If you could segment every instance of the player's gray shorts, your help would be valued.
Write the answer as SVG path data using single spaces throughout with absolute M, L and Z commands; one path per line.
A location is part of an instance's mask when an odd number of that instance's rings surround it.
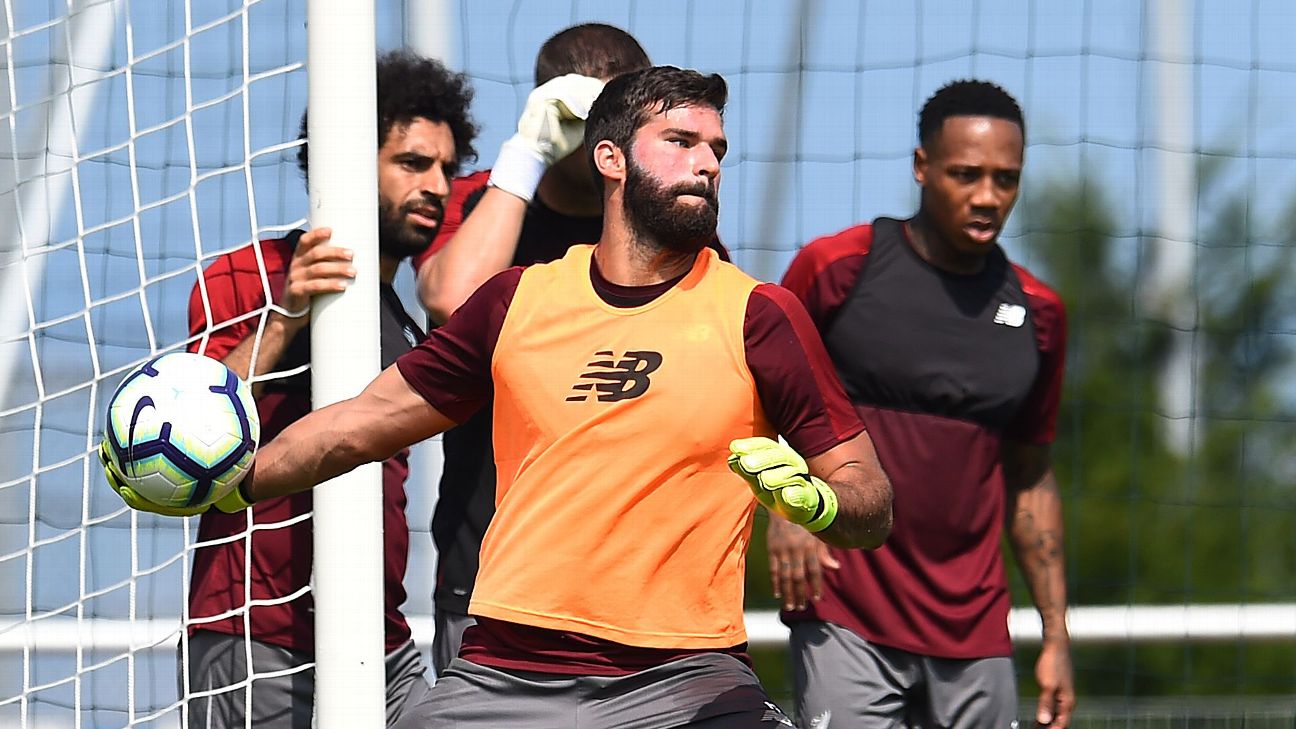
M 803 729 L 890 729 L 894 727 L 1008 729 L 1016 726 L 1017 695 L 1015 677 L 1010 657 L 965 660 L 934 658 L 874 644 L 845 628 L 826 622 L 794 622 L 791 628 L 790 652 L 793 664 L 797 715 Z
M 235 635 L 199 629 L 188 641 L 189 694 L 217 689 L 213 695 L 191 698 L 187 704 L 189 729 L 240 729 L 244 727 L 278 729 L 307 729 L 311 727 L 314 689 L 313 668 L 276 676 L 257 676 L 264 673 L 284 671 L 312 662 L 309 655 Z M 417 727 L 426 725 L 431 718 L 418 712 L 431 688 L 423 676 L 424 668 L 418 651 L 412 642 L 408 642 L 385 657 L 387 727 Z M 247 677 L 246 646 L 250 646 L 253 668 L 250 717 L 245 714 L 248 699 L 246 685 L 238 685 Z M 181 696 L 185 695 L 184 673 L 181 669 L 179 678 Z M 237 686 L 224 691 L 218 689 Z
M 434 613 L 435 630 L 431 652 L 431 657 L 435 674 L 439 676 L 444 673 L 452 660 L 458 656 L 465 629 L 477 623 L 473 617 L 437 608 Z
M 679 726 L 697 729 L 771 729 L 794 726 L 781 709 L 771 702 L 755 675 L 746 665 L 729 655 L 704 653 L 621 677 L 572 676 L 497 669 L 456 658 L 434 685 L 419 713 L 432 716 L 427 726 L 432 729 L 461 729 L 511 727 L 578 729 L 666 729 Z

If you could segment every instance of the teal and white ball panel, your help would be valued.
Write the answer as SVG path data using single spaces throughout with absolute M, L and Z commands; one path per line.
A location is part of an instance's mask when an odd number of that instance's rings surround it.
M 249 387 L 222 363 L 197 354 L 174 353 L 155 358 L 127 376 L 110 401 L 105 437 L 109 445 L 109 455 L 128 484 L 146 499 L 167 506 L 197 506 L 215 502 L 235 487 L 251 466 L 260 434 L 259 421 Z

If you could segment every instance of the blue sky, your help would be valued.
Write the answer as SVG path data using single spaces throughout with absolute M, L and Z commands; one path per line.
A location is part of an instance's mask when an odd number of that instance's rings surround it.
M 84 386 L 100 373 L 100 388 L 111 389 L 126 368 L 157 348 L 175 347 L 187 337 L 184 305 L 198 267 L 223 251 L 301 223 L 307 207 L 290 148 L 305 101 L 305 70 L 286 70 L 306 59 L 304 0 L 265 0 L 249 7 L 246 46 L 239 2 L 132 0 L 117 26 L 105 79 L 78 89 L 95 100 L 76 120 L 78 175 L 54 174 L 42 182 L 71 192 L 52 214 L 49 241 L 26 242 L 41 274 L 28 280 L 38 327 L 34 356 L 6 330 L 0 346 L 17 355 L 7 391 L 0 392 L 1 512 L 38 514 L 35 535 L 51 542 L 30 549 L 26 528 L 0 528 L 0 556 L 18 550 L 33 557 L 32 605 L 39 611 L 77 605 L 87 614 L 125 616 L 133 598 L 139 615 L 176 615 L 180 609 L 182 564 L 173 564 L 129 589 L 129 523 L 122 517 L 86 528 L 81 525 L 119 507 L 93 478 L 87 488 L 83 458 L 100 422 L 102 393 Z M 574 22 L 603 21 L 629 29 L 657 61 L 722 73 L 732 86 L 726 121 L 731 147 L 722 182 L 721 236 L 751 273 L 776 280 L 800 243 L 881 214 L 905 215 L 917 201 L 909 170 L 917 109 L 926 97 L 949 80 L 973 76 L 998 81 L 1021 100 L 1030 126 L 1025 190 L 1090 174 L 1131 240 L 1155 230 L 1157 181 L 1149 165 L 1156 109 L 1143 5 L 1119 0 L 994 0 L 897 3 L 883 0 L 577 2 L 466 1 L 452 5 L 449 64 L 471 75 L 478 97 L 473 110 L 482 127 L 479 167 L 489 166 L 529 92 L 534 53 L 544 38 Z M 1196 150 L 1220 159 L 1227 186 L 1247 196 L 1253 238 L 1269 245 L 1291 244 L 1279 214 L 1296 188 L 1296 136 L 1291 135 L 1290 109 L 1296 108 L 1296 6 L 1284 0 L 1187 2 L 1192 100 L 1185 123 Z M 13 93 L 19 108 L 0 130 L 20 140 L 34 128 L 50 75 L 49 52 L 63 46 L 65 1 L 19 0 L 5 45 L 15 60 Z M 187 538 L 175 523 L 140 534 L 140 564 L 163 564 Z M 406 40 L 405 12 L 399 2 L 379 2 L 378 47 L 396 48 Z M 427 611 L 428 536 L 416 533 L 411 607 Z M 153 674 L 139 684 L 147 702 L 165 701 L 174 672 L 164 657 L 140 665 Z M 1003 239 L 1010 253 L 1030 266 L 1029 211 L 1020 207 Z M 0 562 L 4 585 L 25 585 L 26 559 Z M 412 524 L 422 528 L 431 505 L 425 490 L 413 489 Z M 7 588 L 0 613 L 21 613 L 28 595 Z M 33 463 L 34 431 L 40 435 L 35 461 L 46 471 L 33 481 L 19 481 Z M 67 669 L 67 661 L 49 661 L 38 669 L 45 678 Z M 67 139 L 49 139 L 54 155 L 71 155 Z M 196 74 L 187 86 L 178 75 L 187 57 Z M 1197 219 L 1209 223 L 1212 200 L 1202 200 Z M 120 713 L 101 714 L 103 726 L 119 724 Z M 253 82 L 243 84 L 245 50 Z M 105 706 L 122 703 L 104 688 Z M 46 400 L 35 408 L 38 379 Z M 191 107 L 191 129 L 178 122 Z

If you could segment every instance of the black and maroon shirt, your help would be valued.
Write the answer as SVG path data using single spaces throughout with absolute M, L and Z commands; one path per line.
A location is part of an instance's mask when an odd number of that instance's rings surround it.
M 876 551 L 833 549 L 842 568 L 827 572 L 824 598 L 803 611 L 783 613 L 785 621 L 820 619 L 851 629 L 867 640 L 923 655 L 960 659 L 1010 655 L 1007 622 L 1010 603 L 1000 546 L 1007 497 L 1000 458 L 1003 439 L 1042 445 L 1052 441 L 1061 388 L 1065 343 L 1065 312 L 1059 296 L 993 246 L 980 273 L 960 276 L 932 267 L 914 251 L 902 221 L 882 218 L 809 243 L 796 257 L 782 283 L 804 302 L 870 435 L 894 489 L 894 524 L 888 541 Z

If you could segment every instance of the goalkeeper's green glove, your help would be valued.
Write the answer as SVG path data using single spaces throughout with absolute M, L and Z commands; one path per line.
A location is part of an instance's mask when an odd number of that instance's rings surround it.
M 762 505 L 791 522 L 802 526 L 811 532 L 818 532 L 830 527 L 838 514 L 838 500 L 834 491 L 822 480 L 808 473 L 808 468 L 804 459 L 791 448 L 769 438 L 755 437 L 733 440 L 730 445 L 731 454 L 728 459 L 730 469 L 745 479 Z
M 176 516 L 180 517 L 198 515 L 208 510 L 212 504 L 193 507 L 174 507 L 157 504 L 143 497 L 128 485 L 109 456 L 107 440 L 100 443 L 98 451 L 108 483 L 123 501 L 133 509 L 168 516 Z M 233 488 L 230 492 L 214 503 L 217 508 L 226 513 L 236 513 L 250 507 L 251 503 L 243 496 L 241 483 Z
M 601 80 L 577 74 L 568 74 L 551 79 L 533 90 L 519 119 L 517 133 L 503 144 L 490 176 L 489 184 L 530 202 L 543 175 L 551 165 L 575 151 L 583 142 L 584 124 L 591 106 L 606 83 Z

